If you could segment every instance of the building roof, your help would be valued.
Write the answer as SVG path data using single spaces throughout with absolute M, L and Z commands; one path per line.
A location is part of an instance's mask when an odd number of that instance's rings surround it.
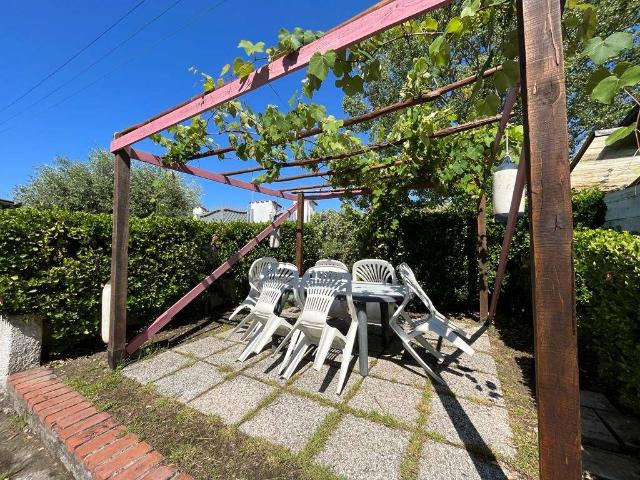
M 611 191 L 625 188 L 637 182 L 640 176 L 640 154 L 636 155 L 638 147 L 635 136 L 631 135 L 621 141 L 609 146 L 605 145 L 607 138 L 616 128 L 601 130 L 592 130 L 583 143 L 571 163 L 571 180 L 572 188 L 581 189 L 596 187 L 604 191 Z M 635 121 L 634 110 L 622 121 L 621 126 L 627 125 Z
M 0 207 L 3 208 L 10 208 L 16 206 L 15 202 L 11 201 L 12 200 L 0 199 Z

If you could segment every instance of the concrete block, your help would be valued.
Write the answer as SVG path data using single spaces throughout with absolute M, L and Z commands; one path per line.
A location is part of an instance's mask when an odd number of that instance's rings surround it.
M 42 319 L 34 315 L 0 315 L 0 388 L 5 388 L 6 376 L 40 366 L 43 329 Z

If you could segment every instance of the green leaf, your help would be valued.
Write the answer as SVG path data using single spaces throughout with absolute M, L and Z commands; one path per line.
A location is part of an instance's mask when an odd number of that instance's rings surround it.
M 449 58 L 450 47 L 446 40 L 444 35 L 441 35 L 434 40 L 429 46 L 429 54 L 433 62 L 438 66 L 443 66 L 447 65 Z
M 254 55 L 258 53 L 264 52 L 265 42 L 258 42 L 255 44 L 247 40 L 241 40 L 238 45 L 238 48 L 244 49 L 246 55 L 250 56 Z
M 607 137 L 606 142 L 607 146 L 611 145 L 625 138 L 634 132 L 636 127 L 635 122 L 630 125 L 625 127 L 621 127 L 616 130 Z
M 640 82 L 640 66 L 633 66 L 626 69 L 619 79 L 619 87 L 628 87 L 633 86 Z
M 458 17 L 453 17 L 449 22 L 446 29 L 446 33 L 457 34 L 459 34 L 463 29 L 463 24 L 462 20 Z
M 614 97 L 618 92 L 618 76 L 612 75 L 605 78 L 598 83 L 595 87 L 591 93 L 591 97 L 605 104 L 610 104 Z
M 608 77 L 611 75 L 608 69 L 603 67 L 599 67 L 599 68 L 595 70 L 591 73 L 586 85 L 585 88 L 586 93 L 590 95 L 594 89 L 603 79 Z
M 234 60 L 232 68 L 233 68 L 233 73 L 240 78 L 246 77 L 250 73 L 252 72 L 254 68 L 252 62 L 246 62 L 240 57 L 236 57 Z
M 230 68 L 230 64 L 226 64 L 222 67 L 220 75 L 220 77 L 224 76 L 229 70 Z
M 328 73 L 329 69 L 333 67 L 335 63 L 336 59 L 336 53 L 330 50 L 323 55 L 318 52 L 314 53 L 309 62 L 308 73 L 314 76 L 321 81 L 325 79 Z
M 422 29 L 433 32 L 438 30 L 438 22 L 432 17 L 426 17 L 423 21 L 421 25 Z
M 616 57 L 622 50 L 633 47 L 633 35 L 628 32 L 617 32 L 610 35 L 604 40 L 599 36 L 592 38 L 585 43 L 584 54 L 588 56 L 596 65 L 601 65 L 611 58 Z
M 511 60 L 506 60 L 503 64 L 502 72 L 508 77 L 509 81 L 509 86 L 515 85 L 519 80 L 520 75 L 519 62 Z

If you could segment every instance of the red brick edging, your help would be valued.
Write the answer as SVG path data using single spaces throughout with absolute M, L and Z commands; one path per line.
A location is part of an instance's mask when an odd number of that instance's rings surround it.
M 132 434 L 126 433 L 124 427 L 107 413 L 98 410 L 80 394 L 63 384 L 51 370 L 43 367 L 12 375 L 7 378 L 7 390 L 18 412 L 26 415 L 26 419 L 32 428 L 40 434 L 46 446 L 56 454 L 76 478 L 90 480 L 135 480 L 191 480 L 191 476 L 179 471 L 175 466 L 165 464 L 163 456 L 148 444 Z

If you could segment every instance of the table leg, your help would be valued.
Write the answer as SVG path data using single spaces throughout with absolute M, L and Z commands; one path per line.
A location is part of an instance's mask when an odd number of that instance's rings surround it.
M 382 343 L 383 351 L 387 351 L 389 344 L 389 305 L 385 302 L 379 302 L 380 312 L 381 325 L 382 335 Z
M 360 375 L 364 376 L 368 376 L 368 340 L 367 323 L 366 304 L 362 303 L 357 303 L 356 306 L 357 311 L 358 327 L 359 351 L 359 367 Z

